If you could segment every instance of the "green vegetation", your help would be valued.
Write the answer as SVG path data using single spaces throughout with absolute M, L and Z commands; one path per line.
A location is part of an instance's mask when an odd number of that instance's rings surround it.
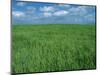
M 63 25 L 58 24 L 60 25 L 14 25 L 12 28 L 12 65 L 12 69 L 14 73 L 18 73 L 35 72 L 44 72 L 57 71 L 72 70 L 89 69 L 95 69 L 96 67 L 96 40 L 95 25 Z

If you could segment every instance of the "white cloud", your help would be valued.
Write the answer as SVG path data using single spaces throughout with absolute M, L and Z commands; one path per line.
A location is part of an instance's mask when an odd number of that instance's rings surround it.
M 13 11 L 12 14 L 14 17 L 21 17 L 25 16 L 25 13 L 24 13 L 20 11 Z
M 69 9 L 69 12 L 71 12 L 71 14 L 76 15 L 83 15 L 87 14 L 87 7 L 85 6 L 79 6 L 77 7 L 73 7 Z
M 51 12 L 55 10 L 55 8 L 51 6 L 43 6 L 45 7 L 40 7 L 40 11 L 44 11 L 48 12 L 52 11 Z
M 49 17 L 52 16 L 52 13 L 48 12 L 44 12 L 43 14 L 45 17 Z
M 68 8 L 72 6 L 70 5 L 66 4 L 68 5 L 64 4 L 59 4 L 59 6 Z
M 68 14 L 69 12 L 64 10 L 61 10 L 54 12 L 55 17 L 56 16 L 60 16 Z
M 27 3 L 23 2 L 17 2 L 17 5 L 19 6 L 23 6 Z

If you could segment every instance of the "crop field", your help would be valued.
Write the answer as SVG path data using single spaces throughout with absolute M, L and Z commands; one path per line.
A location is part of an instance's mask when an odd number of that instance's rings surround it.
M 95 25 L 78 25 L 72 24 L 74 25 L 60 24 L 49 24 L 45 25 L 13 25 L 12 30 L 12 71 L 13 73 L 17 73 L 38 72 L 45 72 L 62 71 L 79 70 L 95 69 L 96 67 L 96 30 Z

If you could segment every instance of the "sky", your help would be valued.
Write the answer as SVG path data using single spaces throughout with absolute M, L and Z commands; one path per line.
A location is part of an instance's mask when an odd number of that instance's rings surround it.
M 16 2 L 15 0 L 11 0 L 13 1 L 12 4 L 12 23 L 15 24 L 95 24 L 96 20 L 96 7 L 94 6 L 79 5 L 67 4 L 62 4 L 50 3 L 34 2 Z

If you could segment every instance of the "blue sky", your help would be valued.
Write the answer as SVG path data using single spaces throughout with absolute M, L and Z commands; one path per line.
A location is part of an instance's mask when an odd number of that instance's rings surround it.
M 96 12 L 96 7 L 94 6 L 87 6 L 83 5 L 85 6 L 77 5 L 67 4 L 61 5 L 63 4 L 48 3 L 44 3 L 28 2 L 17 2 L 14 0 L 13 0 L 12 5 L 12 20 L 13 24 L 95 24 L 96 20 L 95 22 L 96 13 L 95 10 Z

